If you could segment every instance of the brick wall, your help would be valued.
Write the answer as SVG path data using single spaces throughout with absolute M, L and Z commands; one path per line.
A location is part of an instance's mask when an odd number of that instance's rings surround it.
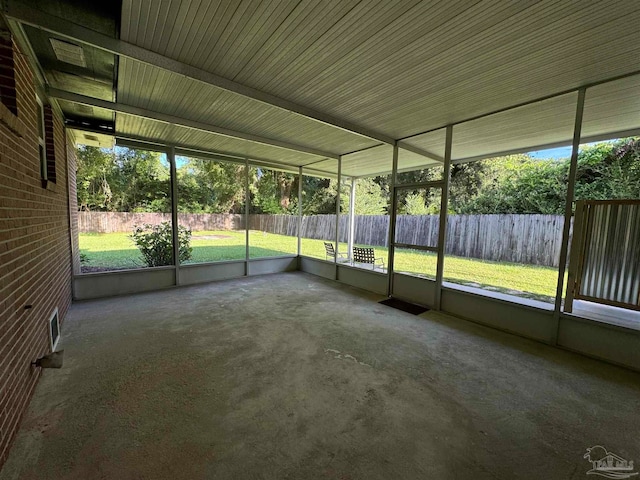
M 43 188 L 38 148 L 34 78 L 25 58 L 14 45 L 17 117 L 4 105 L 0 103 L 0 360 L 0 468 L 6 459 L 10 445 L 41 372 L 30 366 L 30 362 L 50 351 L 48 321 L 54 309 L 58 308 L 60 321 L 63 320 L 71 301 L 70 219 L 68 202 L 67 147 L 63 123 L 57 114 L 53 114 L 54 139 L 52 149 L 55 154 L 55 169 L 57 183 L 49 183 Z

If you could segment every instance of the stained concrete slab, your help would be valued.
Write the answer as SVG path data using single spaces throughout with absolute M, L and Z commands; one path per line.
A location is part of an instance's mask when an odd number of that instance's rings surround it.
M 628 460 L 640 461 L 640 374 L 434 312 L 415 316 L 375 303 L 380 297 L 299 272 L 249 278 L 74 304 L 63 327 L 64 369 L 45 371 L 0 479 L 92 479 L 423 479 L 428 478 L 583 479 L 591 466 L 583 457 L 587 448 L 598 444 Z

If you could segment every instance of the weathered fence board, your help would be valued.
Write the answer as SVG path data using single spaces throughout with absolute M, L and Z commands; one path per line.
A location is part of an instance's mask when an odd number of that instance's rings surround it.
M 448 215 L 445 252 L 456 256 L 539 265 L 558 266 L 562 235 L 563 217 L 558 215 Z M 130 232 L 134 224 L 170 221 L 170 214 L 136 213 L 79 212 L 79 232 Z M 395 242 L 415 245 L 436 246 L 438 238 L 439 215 L 398 215 Z M 388 247 L 389 217 L 382 215 L 357 215 L 355 219 L 355 244 Z M 244 230 L 244 215 L 220 214 L 179 214 L 179 223 L 195 231 L 208 230 Z M 251 214 L 248 219 L 249 229 L 285 235 L 297 236 L 298 218 L 292 215 L 273 215 Z M 301 237 L 335 241 L 336 215 L 303 216 L 301 224 Z M 348 233 L 348 216 L 340 216 L 340 242 L 346 242 Z
M 106 212 L 78 212 L 78 228 L 80 233 L 98 233 L 131 232 L 134 225 L 149 224 L 156 224 L 167 221 L 171 222 L 171 214 L 154 213 Z M 195 231 L 210 230 L 239 230 L 244 229 L 244 215 L 224 214 L 178 214 L 179 224 L 186 226 Z

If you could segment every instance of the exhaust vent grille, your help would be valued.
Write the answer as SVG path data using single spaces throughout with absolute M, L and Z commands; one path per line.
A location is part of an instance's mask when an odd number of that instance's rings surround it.
M 83 48 L 75 44 L 59 40 L 54 38 L 49 38 L 55 54 L 59 61 L 82 67 L 87 67 L 86 63 Z
M 56 308 L 53 313 L 49 321 L 49 328 L 51 344 L 51 350 L 54 351 L 60 338 L 60 332 L 58 314 L 58 309 Z

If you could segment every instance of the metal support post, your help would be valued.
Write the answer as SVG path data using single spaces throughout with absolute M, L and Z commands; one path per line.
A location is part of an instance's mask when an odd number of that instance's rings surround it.
M 564 283 L 569 246 L 569 238 L 573 208 L 575 189 L 577 166 L 580 143 L 586 88 L 581 88 L 578 92 L 578 96 L 576 110 L 569 174 L 567 182 L 567 195 L 565 205 L 565 215 L 561 248 L 560 254 L 557 286 L 554 310 L 554 319 L 556 322 L 556 330 L 553 343 L 557 344 L 559 332 L 560 320 Z
M 391 197 L 390 210 L 390 220 L 388 244 L 388 256 L 387 272 L 388 278 L 387 295 L 391 296 L 393 289 L 394 248 L 397 212 L 397 197 L 395 189 L 398 166 L 398 142 L 394 142 L 393 149 L 392 169 L 390 191 Z
M 434 307 L 437 311 L 441 309 L 441 299 L 443 278 L 444 258 L 445 252 L 447 217 L 450 178 L 453 130 L 453 124 L 446 127 L 445 152 L 443 179 L 441 191 L 441 204 L 439 222 L 439 228 L 436 277 L 435 303 Z
M 173 255 L 175 270 L 175 285 L 180 285 L 180 263 L 179 254 L 180 250 L 178 230 L 179 227 L 178 222 L 178 196 L 177 173 L 175 154 L 175 146 L 170 146 L 167 152 L 170 167 L 171 203 L 172 226 Z

